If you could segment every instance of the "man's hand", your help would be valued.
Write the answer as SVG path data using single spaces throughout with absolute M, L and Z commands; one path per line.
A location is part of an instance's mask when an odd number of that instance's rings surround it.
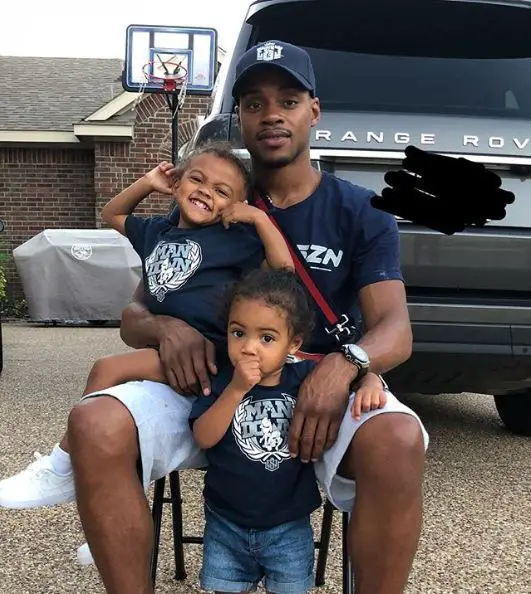
M 239 360 L 235 368 L 233 376 L 229 386 L 235 391 L 245 394 L 261 381 L 261 374 L 258 357 L 244 357 Z
M 172 193 L 172 189 L 175 182 L 176 167 L 171 163 L 163 161 L 156 167 L 144 175 L 144 177 L 149 183 L 153 191 L 169 195 Z
M 157 319 L 160 326 L 160 357 L 168 382 L 174 390 L 182 394 L 197 394 L 201 392 L 207 397 L 210 393 L 211 388 L 209 374 L 216 374 L 215 348 L 213 344 L 196 330 L 184 322 L 168 316 L 158 316 Z
M 326 356 L 310 375 L 305 380 L 300 388 L 289 434 L 289 449 L 292 457 L 300 456 L 302 462 L 316 461 L 322 458 L 324 450 L 329 448 L 337 440 L 338 431 L 348 404 L 350 385 L 356 376 L 357 370 L 355 366 L 347 362 L 343 355 L 335 353 Z

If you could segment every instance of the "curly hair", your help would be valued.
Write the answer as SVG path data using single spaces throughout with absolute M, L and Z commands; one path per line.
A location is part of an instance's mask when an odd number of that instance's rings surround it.
M 253 184 L 252 174 L 244 162 L 244 161 L 234 154 L 232 146 L 226 142 L 211 142 L 202 145 L 185 154 L 184 158 L 176 165 L 177 169 L 175 176 L 177 181 L 181 179 L 185 171 L 189 169 L 195 159 L 202 155 L 207 154 L 213 155 L 234 165 L 240 172 L 244 180 L 245 193 L 248 194 Z
M 305 289 L 294 272 L 289 269 L 276 269 L 272 270 L 256 269 L 247 273 L 229 288 L 226 296 L 224 312 L 226 321 L 228 321 L 231 306 L 238 300 L 262 300 L 268 305 L 277 308 L 285 313 L 290 330 L 293 336 L 297 336 L 305 340 L 309 337 L 314 325 L 314 311 Z

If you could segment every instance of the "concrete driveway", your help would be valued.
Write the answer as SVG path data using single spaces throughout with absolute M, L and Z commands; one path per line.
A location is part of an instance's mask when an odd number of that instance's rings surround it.
M 510 435 L 502 428 L 490 397 L 481 395 L 442 395 L 435 397 L 413 397 L 408 402 L 422 417 L 431 435 L 425 487 L 425 519 L 422 539 L 407 593 L 432 594 L 531 594 L 531 440 Z M 29 463 L 35 449 L 47 453 L 63 433 L 68 410 L 77 400 L 92 362 L 99 356 L 124 350 L 116 328 L 46 328 L 21 324 L 4 325 L 4 370 L 0 378 L 0 477 L 11 475 Z M 29 511 L 0 510 L 0 594 L 83 593 L 103 593 L 95 569 L 76 566 L 75 551 L 83 538 L 74 503 L 63 507 Z M 196 582 L 201 554 L 200 547 L 190 545 L 185 549 L 189 579 L 182 584 L 172 579 L 169 513 L 165 513 L 166 521 L 158 573 L 158 592 L 179 594 L 201 592 Z M 202 525 L 200 472 L 183 473 L 185 520 L 190 532 L 200 533 Z M 327 575 L 327 585 L 318 591 L 329 594 L 338 594 L 341 590 L 339 516 L 336 523 Z

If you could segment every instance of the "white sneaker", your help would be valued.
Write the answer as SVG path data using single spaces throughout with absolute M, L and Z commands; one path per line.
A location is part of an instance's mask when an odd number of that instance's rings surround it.
M 80 546 L 77 550 L 77 560 L 80 565 L 87 565 L 94 564 L 94 560 L 91 553 L 88 543 L 84 543 L 84 544 Z
M 11 477 L 0 481 L 0 507 L 15 509 L 28 509 L 67 503 L 75 501 L 75 486 L 72 472 L 66 475 L 59 475 L 52 468 L 49 455 L 44 456 L 35 451 L 34 455 L 35 459 L 26 469 Z

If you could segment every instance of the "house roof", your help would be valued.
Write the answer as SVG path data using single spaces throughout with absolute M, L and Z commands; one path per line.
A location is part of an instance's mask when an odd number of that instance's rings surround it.
M 0 94 L 0 130 L 24 130 L 71 131 L 74 124 L 78 122 L 123 92 L 121 84 L 122 59 L 98 59 L 0 56 L 0 79 L 2 83 Z
M 0 56 L 0 143 L 79 143 L 81 139 L 89 137 L 132 138 L 135 113 L 131 108 L 138 99 L 138 94 L 124 91 L 121 82 L 123 61 L 119 59 L 68 58 L 46 57 L 20 57 Z M 225 51 L 218 47 L 218 63 L 224 59 Z

